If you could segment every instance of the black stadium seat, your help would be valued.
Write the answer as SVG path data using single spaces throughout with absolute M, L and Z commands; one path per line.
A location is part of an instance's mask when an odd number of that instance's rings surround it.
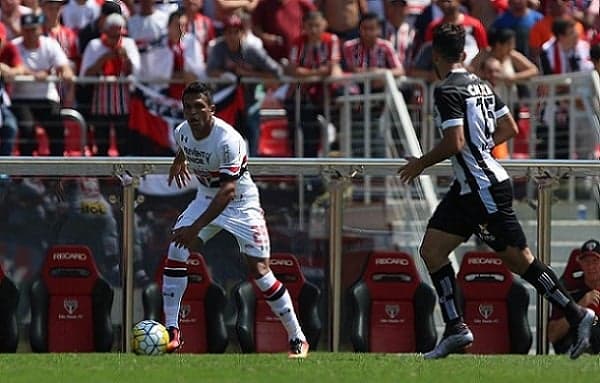
M 90 250 L 85 246 L 66 245 L 52 247 L 48 252 L 39 277 L 32 285 L 30 293 L 31 309 L 30 341 L 33 352 L 107 352 L 111 350 L 113 342 L 113 330 L 110 316 L 113 298 L 113 290 L 99 273 Z
M 1 267 L 0 268 L 0 353 L 15 353 L 18 345 L 18 327 L 16 313 L 19 297 L 18 291 L 14 283 L 7 277 L 5 275 Z
M 435 346 L 437 337 L 433 315 L 436 299 L 434 290 L 428 285 L 422 282 L 411 256 L 401 252 L 376 251 L 370 254 L 361 279 L 350 288 L 351 314 L 351 341 L 355 351 L 362 352 L 427 352 Z
M 213 281 L 202 256 L 197 253 L 191 253 L 187 261 L 188 273 L 188 285 L 182 300 L 180 310 L 179 323 L 184 343 L 179 352 L 186 353 L 223 353 L 228 345 L 228 337 L 225 319 L 226 296 L 224 289 Z M 168 257 L 165 257 L 157 270 L 156 277 L 156 283 L 149 284 L 145 289 L 143 295 L 143 300 L 145 319 L 152 319 L 164 322 L 164 318 L 162 310 L 162 269 Z
M 272 311 L 254 281 L 244 281 L 235 288 L 233 292 L 236 301 L 238 316 L 236 328 L 242 352 L 281 352 L 289 350 L 289 346 L 287 334 L 279 319 Z M 317 348 L 322 325 L 318 312 L 318 308 L 321 292 L 315 285 L 305 280 L 298 261 L 294 255 L 287 253 L 273 253 L 270 260 L 270 267 L 277 278 L 284 284 L 290 295 L 300 323 L 312 350 Z
M 472 331 L 475 339 L 472 347 L 468 348 L 466 352 L 480 354 L 527 354 L 532 344 L 532 336 L 528 320 L 527 312 L 529 304 L 529 296 L 525 287 L 513 277 L 511 272 L 493 252 L 468 252 L 463 257 L 457 280 L 458 288 L 463 301 L 463 310 L 465 321 Z

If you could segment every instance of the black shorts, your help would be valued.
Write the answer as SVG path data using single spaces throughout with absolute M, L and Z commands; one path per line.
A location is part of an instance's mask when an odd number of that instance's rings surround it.
M 440 203 L 428 223 L 428 228 L 436 229 L 448 233 L 464 237 L 466 242 L 474 233 L 496 251 L 503 251 L 508 246 L 524 249 L 528 244 L 521 226 L 512 207 L 513 199 L 512 185 L 509 179 L 479 192 L 460 195 L 460 186 L 456 181 Z M 488 212 L 493 208 L 497 210 L 492 213 Z

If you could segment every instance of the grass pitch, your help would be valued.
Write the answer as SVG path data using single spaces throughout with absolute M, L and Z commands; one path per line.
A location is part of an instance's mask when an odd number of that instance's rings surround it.
M 600 356 L 585 355 L 573 362 L 565 356 L 488 356 L 454 355 L 443 360 L 427 361 L 420 356 L 412 354 L 367 354 L 312 352 L 306 360 L 288 360 L 285 354 L 166 355 L 155 357 L 138 356 L 131 354 L 0 354 L 0 383 L 27 382 L 47 383 L 92 382 L 141 382 L 146 383 L 213 382 L 222 383 L 227 382 L 256 383 L 293 381 L 307 383 L 334 382 L 425 382 L 444 383 L 461 382 L 503 383 L 524 382 L 563 383 L 600 382 Z

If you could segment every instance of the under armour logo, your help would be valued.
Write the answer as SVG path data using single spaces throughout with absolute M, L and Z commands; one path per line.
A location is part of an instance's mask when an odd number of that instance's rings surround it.
M 171 293 L 163 292 L 163 296 L 165 297 L 169 297 L 173 298 L 174 297 L 174 293 Z

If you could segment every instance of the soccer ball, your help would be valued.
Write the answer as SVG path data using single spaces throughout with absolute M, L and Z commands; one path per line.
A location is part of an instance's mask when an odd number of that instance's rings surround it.
M 139 355 L 160 355 L 165 353 L 167 345 L 169 341 L 169 335 L 167 329 L 159 322 L 152 320 L 142 320 L 133 326 L 132 343 L 132 350 Z

